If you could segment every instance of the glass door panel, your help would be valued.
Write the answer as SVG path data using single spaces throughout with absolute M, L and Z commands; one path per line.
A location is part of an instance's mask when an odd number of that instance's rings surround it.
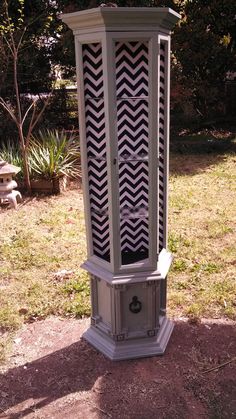
M 148 140 L 149 136 L 148 95 L 148 42 L 137 41 L 131 42 L 116 42 L 115 46 L 116 68 L 117 123 L 118 157 L 119 198 L 121 257 L 122 266 L 142 261 L 148 258 L 149 252 L 149 201 L 148 197 L 149 175 L 149 165 L 148 161 L 149 147 Z
M 108 206 L 108 187 L 107 164 L 105 124 L 104 93 L 103 73 L 102 52 L 102 47 L 101 43 L 83 44 L 84 87 L 85 103 L 85 124 L 86 130 L 88 166 L 89 195 L 91 219 L 93 254 L 106 261 L 110 261 L 110 240 L 109 229 Z

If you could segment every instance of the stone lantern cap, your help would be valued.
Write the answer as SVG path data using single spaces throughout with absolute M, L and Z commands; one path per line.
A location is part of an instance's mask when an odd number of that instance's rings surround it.
M 17 174 L 21 169 L 21 168 L 8 163 L 6 161 L 2 160 L 0 160 L 0 177 L 1 175 L 5 175 L 12 174 L 10 175 Z

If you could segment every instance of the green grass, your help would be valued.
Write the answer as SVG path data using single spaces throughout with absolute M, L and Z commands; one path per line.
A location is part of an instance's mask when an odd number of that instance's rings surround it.
M 46 317 L 51 314 L 81 316 L 90 314 L 89 278 L 86 273 L 80 269 L 80 265 L 86 256 L 86 246 L 82 199 L 80 194 L 75 190 L 58 197 L 47 197 L 43 199 L 34 199 L 17 210 L 2 210 L 0 217 L 1 224 L 0 243 L 0 324 L 2 332 L 16 330 L 23 322 Z
M 233 153 L 224 154 L 200 155 L 188 155 L 172 154 L 171 159 L 169 222 L 169 247 L 175 257 L 169 277 L 169 312 L 174 316 L 187 316 L 191 318 L 211 317 L 215 318 L 220 317 L 236 319 L 236 276 L 235 263 L 236 259 L 235 236 L 236 214 L 236 159 Z M 182 205 L 185 200 L 186 205 Z
M 194 320 L 203 317 L 217 318 L 222 317 L 236 319 L 235 282 L 235 230 L 236 216 L 235 205 L 236 189 L 235 156 L 229 153 L 217 154 L 171 154 L 170 161 L 169 247 L 175 257 L 168 279 L 168 312 L 171 317 L 186 316 Z M 13 210 L 0 209 L 0 362 L 9 346 L 9 336 L 25 322 L 44 318 L 49 315 L 73 316 L 82 317 L 90 314 L 89 276 L 79 267 L 86 257 L 86 243 L 82 196 L 75 189 L 58 196 L 28 200 L 17 211 Z

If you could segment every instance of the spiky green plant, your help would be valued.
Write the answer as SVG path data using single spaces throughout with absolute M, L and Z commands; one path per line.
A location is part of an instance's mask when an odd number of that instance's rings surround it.
M 29 149 L 29 163 L 32 178 L 49 178 L 58 177 L 65 175 L 72 178 L 78 177 L 80 174 L 80 156 L 78 135 L 69 134 L 64 131 L 59 132 L 58 130 L 47 130 L 45 131 L 40 131 L 37 137 L 32 137 Z
M 3 160 L 8 162 L 9 163 L 21 168 L 21 171 L 15 176 L 19 179 L 23 179 L 23 163 L 20 151 L 18 144 L 13 141 L 9 139 L 4 143 L 1 145 L 0 152 L 0 160 Z

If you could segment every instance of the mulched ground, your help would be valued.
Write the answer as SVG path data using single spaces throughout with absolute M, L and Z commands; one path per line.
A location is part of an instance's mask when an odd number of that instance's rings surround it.
M 235 323 L 227 321 L 204 321 L 195 325 L 183 320 L 176 321 L 175 328 L 164 356 L 112 363 L 80 337 L 89 324 L 89 320 L 61 319 L 54 317 L 45 320 L 25 325 L 15 338 L 13 352 L 7 365 L 0 369 L 0 418 L 57 419 L 96 419 L 101 418 L 154 419 L 199 419 L 204 418 L 227 419 L 236 417 L 236 340 Z

